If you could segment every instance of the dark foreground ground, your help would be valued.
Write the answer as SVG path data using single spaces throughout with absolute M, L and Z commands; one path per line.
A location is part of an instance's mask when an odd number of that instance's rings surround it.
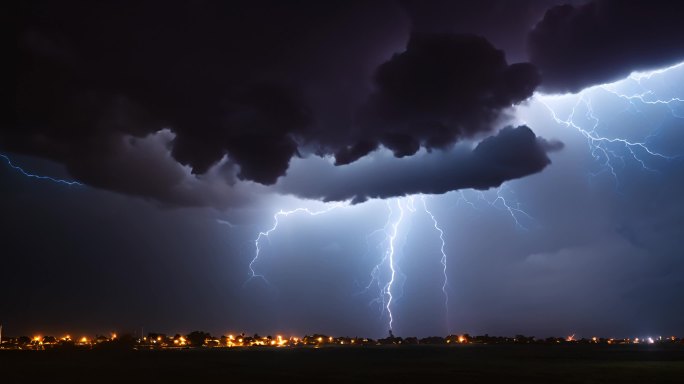
M 390 382 L 395 383 L 483 383 L 684 383 L 684 346 L 612 346 L 574 345 L 566 346 L 544 345 L 461 345 L 455 346 L 353 347 L 302 348 L 284 349 L 259 348 L 222 350 L 134 351 L 126 352 L 85 350 L 65 351 L 0 351 L 0 383 L 23 383 L 32 382 L 55 383 L 97 383 L 166 382 L 197 383 L 208 382 L 233 383 L 255 382 L 266 383 L 294 383 L 305 382 L 328 383 Z

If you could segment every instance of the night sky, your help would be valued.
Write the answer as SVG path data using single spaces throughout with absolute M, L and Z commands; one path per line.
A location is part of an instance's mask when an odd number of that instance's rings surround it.
M 675 1 L 500 1 L 77 1 L 18 1 L 13 8 L 16 43 L 14 85 L 14 120 L 2 119 L 0 134 L 0 321 L 6 334 L 144 332 L 182 333 L 198 329 L 221 335 L 229 332 L 385 336 L 390 327 L 396 336 L 423 336 L 457 333 L 510 335 L 635 337 L 684 334 L 684 29 L 682 5 Z

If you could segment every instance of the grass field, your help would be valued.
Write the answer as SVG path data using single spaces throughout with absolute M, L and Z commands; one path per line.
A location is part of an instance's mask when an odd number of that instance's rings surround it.
M 173 351 L 132 351 L 126 352 L 86 350 L 62 351 L 0 351 L 0 383 L 46 382 L 91 383 L 171 382 L 200 383 L 204 382 L 233 383 L 256 382 L 263 383 L 286 382 L 349 383 L 369 382 L 418 383 L 490 383 L 684 383 L 684 346 L 663 346 L 627 345 L 623 346 L 587 345 L 478 345 L 438 346 L 419 345 L 415 346 L 341 347 L 276 349 L 272 348 L 183 350 Z

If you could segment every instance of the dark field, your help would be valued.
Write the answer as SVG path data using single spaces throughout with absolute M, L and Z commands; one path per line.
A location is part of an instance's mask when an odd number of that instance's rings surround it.
M 454 382 L 458 383 L 481 382 L 526 383 L 684 383 L 684 346 L 611 346 L 573 345 L 565 346 L 543 345 L 461 345 L 456 346 L 348 347 L 273 349 L 269 348 L 162 351 L 132 351 L 128 352 L 75 350 L 71 351 L 0 351 L 0 383 L 52 382 L 122 382 L 181 382 L 190 383 L 209 382 L 300 382 L 335 383 L 383 382 L 404 383 Z

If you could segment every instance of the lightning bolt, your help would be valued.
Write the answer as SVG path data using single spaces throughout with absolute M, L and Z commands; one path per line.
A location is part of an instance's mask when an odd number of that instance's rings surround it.
M 401 229 L 406 219 L 417 212 L 416 205 L 416 195 L 407 197 L 384 201 L 387 208 L 387 219 L 383 227 L 377 229 L 366 236 L 366 243 L 369 248 L 370 239 L 378 234 L 383 234 L 382 239 L 376 247 L 384 248 L 381 259 L 371 269 L 369 282 L 359 294 L 369 292 L 373 287 L 377 287 L 377 297 L 371 300 L 369 304 L 377 303 L 379 307 L 381 316 L 387 319 L 387 325 L 392 331 L 395 323 L 394 307 L 401 296 L 401 291 L 397 291 L 401 286 L 405 278 L 398 265 L 397 256 L 400 246 L 399 240 Z M 259 261 L 263 246 L 263 241 L 278 229 L 283 218 L 295 214 L 306 214 L 310 216 L 318 216 L 348 204 L 338 203 L 321 210 L 315 211 L 302 207 L 287 211 L 282 209 L 273 215 L 273 225 L 265 231 L 259 232 L 254 241 L 255 249 L 254 256 L 249 264 L 249 277 L 245 284 L 254 279 L 258 278 L 270 285 L 270 283 L 263 274 L 257 272 L 256 265 Z M 448 272 L 445 233 L 433 212 L 429 207 L 426 197 L 419 194 L 420 200 L 420 206 L 425 213 L 432 220 L 432 226 L 439 236 L 440 242 L 440 259 L 442 274 L 442 284 L 441 289 L 444 300 L 444 308 L 448 326 L 449 319 Z M 489 192 L 475 191 L 480 199 L 486 202 L 487 206 L 491 206 L 505 211 L 510 214 L 517 227 L 526 229 L 522 223 L 522 217 L 533 218 L 521 208 L 520 203 L 508 201 L 504 195 L 507 187 L 503 186 L 494 192 L 494 196 Z M 458 191 L 459 203 L 462 201 L 476 209 L 476 203 L 469 199 L 464 191 Z
M 385 288 L 385 294 L 388 298 L 386 302 L 386 308 L 389 318 L 389 329 L 392 330 L 393 318 L 391 307 L 393 298 L 392 293 L 392 288 L 396 275 L 396 267 L 394 258 L 395 254 L 395 242 L 397 235 L 399 226 L 403 220 L 404 216 L 404 210 L 399 199 L 396 202 L 400 213 L 398 220 L 393 223 L 391 227 L 391 232 L 389 235 L 389 247 L 387 252 L 387 256 L 389 261 L 390 275 L 390 279 Z
M 523 209 L 521 203 L 517 199 L 511 202 L 506 199 L 504 195 L 505 190 L 510 192 L 508 193 L 513 193 L 508 186 L 504 184 L 500 187 L 496 189 L 496 198 L 488 203 L 492 206 L 501 205 L 509 214 L 515 223 L 516 228 L 526 231 L 530 229 L 520 222 L 524 219 L 534 221 L 535 219 Z
M 216 219 L 216 222 L 219 224 L 228 226 L 230 228 L 235 228 L 235 224 L 234 224 L 227 220 L 220 219 Z
M 462 190 L 458 191 L 456 203 L 452 206 L 458 207 L 462 204 L 466 204 L 476 210 L 480 210 L 477 205 L 479 200 L 487 206 L 495 208 L 507 212 L 515 224 L 515 227 L 521 230 L 528 231 L 529 227 L 523 222 L 533 223 L 537 221 L 534 217 L 525 211 L 521 203 L 515 197 L 515 193 L 508 184 L 504 184 L 493 191 Z M 473 200 L 466 195 L 466 193 L 470 194 L 475 193 L 477 197 Z
M 617 91 L 609 84 L 603 86 L 603 89 L 614 94 L 616 96 L 629 101 L 637 110 L 638 107 L 635 101 L 645 104 L 655 105 L 656 104 L 662 104 L 668 106 L 674 116 L 678 118 L 684 118 L 684 115 L 679 115 L 674 106 L 684 102 L 684 97 L 676 96 L 662 98 L 658 98 L 653 90 L 648 89 L 643 83 L 644 80 L 651 80 L 656 76 L 660 76 L 675 71 L 684 69 L 684 63 L 680 63 L 663 69 L 646 72 L 636 72 L 631 74 L 627 79 L 634 81 L 641 88 L 641 92 L 635 92 L 631 94 L 622 93 Z
M 371 279 L 360 294 L 368 292 L 375 282 L 379 291 L 378 297 L 377 297 L 368 304 L 381 303 L 380 308 L 384 312 L 385 305 L 383 292 L 383 288 L 380 275 L 382 266 L 387 263 L 387 252 L 385 251 L 381 259 L 371 270 L 370 275 Z M 393 215 L 393 210 L 389 201 L 387 201 L 386 205 L 388 212 L 387 219 L 383 227 L 377 229 L 366 236 L 366 242 L 368 247 L 369 239 L 371 238 L 376 234 L 383 233 L 386 235 L 382 242 L 389 241 L 389 236 L 387 231 L 391 224 L 391 220 Z M 376 247 L 379 247 L 379 243 Z
M 392 311 L 392 301 L 398 299 L 394 293 L 393 288 L 400 272 L 396 263 L 395 258 L 396 250 L 397 246 L 396 242 L 399 229 L 404 219 L 404 210 L 401 199 L 396 199 L 395 203 L 400 215 L 393 221 L 395 214 L 393 207 L 393 203 L 389 201 L 385 201 L 388 212 L 387 221 L 383 227 L 374 231 L 367 236 L 367 240 L 371 237 L 378 233 L 384 233 L 384 237 L 382 241 L 386 246 L 381 259 L 371 270 L 370 274 L 371 278 L 369 282 L 361 293 L 367 292 L 375 284 L 378 288 L 378 295 L 375 299 L 371 300 L 370 304 L 376 303 L 380 304 L 381 315 L 386 313 L 388 320 L 388 326 L 391 331 L 394 318 Z M 407 211 L 415 211 L 414 204 L 410 196 L 405 203 Z M 387 282 L 383 284 L 382 273 L 387 270 L 388 278 Z
M 435 217 L 432 212 L 428 209 L 425 197 L 421 195 L 421 199 L 424 210 L 430 217 L 433 223 L 435 230 L 439 233 L 439 237 L 441 242 L 440 251 L 442 256 L 440 260 L 443 267 L 443 281 L 442 290 L 444 297 L 444 302 L 445 312 L 448 325 L 449 316 L 448 295 L 447 288 L 448 284 L 447 265 L 447 256 L 445 250 L 445 246 L 444 231 L 440 227 Z
M 61 179 L 48 176 L 39 175 L 33 174 L 28 172 L 22 168 L 12 163 L 11 159 L 7 156 L 3 154 L 0 154 L 0 158 L 1 156 L 11 168 L 17 171 L 21 174 L 27 177 L 32 178 L 43 180 L 47 180 L 53 182 L 68 185 L 70 186 L 75 185 L 81 186 L 82 184 L 80 182 Z
M 255 247 L 255 255 L 249 264 L 250 276 L 243 286 L 253 279 L 258 278 L 262 279 L 265 283 L 270 284 L 264 275 L 257 273 L 255 269 L 255 265 L 258 261 L 261 251 L 261 242 L 264 238 L 268 239 L 271 233 L 277 230 L 281 217 L 285 217 L 299 213 L 305 213 L 311 216 L 316 216 L 327 213 L 331 211 L 346 205 L 346 203 L 335 203 L 324 209 L 316 211 L 313 211 L 307 208 L 301 207 L 287 211 L 281 210 L 273 215 L 274 222 L 273 226 L 267 230 L 259 232 L 259 233 L 254 241 Z
M 396 287 L 400 282 L 400 277 L 405 277 L 401 272 L 397 264 L 396 256 L 398 249 L 398 237 L 401 226 L 408 216 L 416 213 L 415 196 L 410 196 L 405 198 L 386 202 L 388 213 L 387 221 L 384 226 L 368 235 L 367 239 L 376 234 L 382 232 L 385 236 L 382 243 L 386 244 L 381 260 L 372 268 L 370 281 L 362 292 L 366 292 L 375 284 L 379 289 L 379 295 L 371 303 L 379 303 L 382 314 L 387 314 L 389 330 L 392 330 L 394 322 L 393 303 L 401 297 L 396 294 Z M 443 278 L 442 291 L 444 298 L 445 313 L 448 321 L 448 285 L 446 245 L 444 234 L 435 216 L 428 207 L 425 196 L 420 195 L 422 209 L 431 219 L 434 227 L 438 234 L 441 242 L 440 249 Z M 386 269 L 388 276 L 387 282 L 383 283 L 381 275 Z
M 618 186 L 618 173 L 620 165 L 625 166 L 627 160 L 631 160 L 645 170 L 655 172 L 647 163 L 651 159 L 672 160 L 680 156 L 671 156 L 655 149 L 650 141 L 658 135 L 657 129 L 652 131 L 640 140 L 630 139 L 618 136 L 609 136 L 601 133 L 600 128 L 606 125 L 595 111 L 595 100 L 608 97 L 627 102 L 630 106 L 625 111 L 631 111 L 635 113 L 642 113 L 642 106 L 648 106 L 663 105 L 668 107 L 673 118 L 683 119 L 684 115 L 678 114 L 676 109 L 684 107 L 684 95 L 679 95 L 659 97 L 657 91 L 644 84 L 645 80 L 653 80 L 658 76 L 684 70 L 684 62 L 674 66 L 655 71 L 640 73 L 634 73 L 625 79 L 614 83 L 600 85 L 583 90 L 577 94 L 563 95 L 552 95 L 534 94 L 533 99 L 545 107 L 552 119 L 559 125 L 574 129 L 586 139 L 591 154 L 595 160 L 601 163 L 603 170 L 592 174 L 593 177 L 605 171 L 610 173 Z M 567 115 L 562 116 L 552 104 L 557 101 L 570 101 L 574 98 L 571 109 Z M 637 88 L 637 91 L 629 92 L 619 91 L 623 88 Z M 677 87 L 677 92 L 682 92 L 684 87 Z
M 466 196 L 464 191 L 463 190 L 459 190 L 458 192 L 457 190 L 458 196 L 458 197 L 454 206 L 458 207 L 461 203 L 463 203 L 469 205 L 472 209 L 477 209 L 476 205 Z

